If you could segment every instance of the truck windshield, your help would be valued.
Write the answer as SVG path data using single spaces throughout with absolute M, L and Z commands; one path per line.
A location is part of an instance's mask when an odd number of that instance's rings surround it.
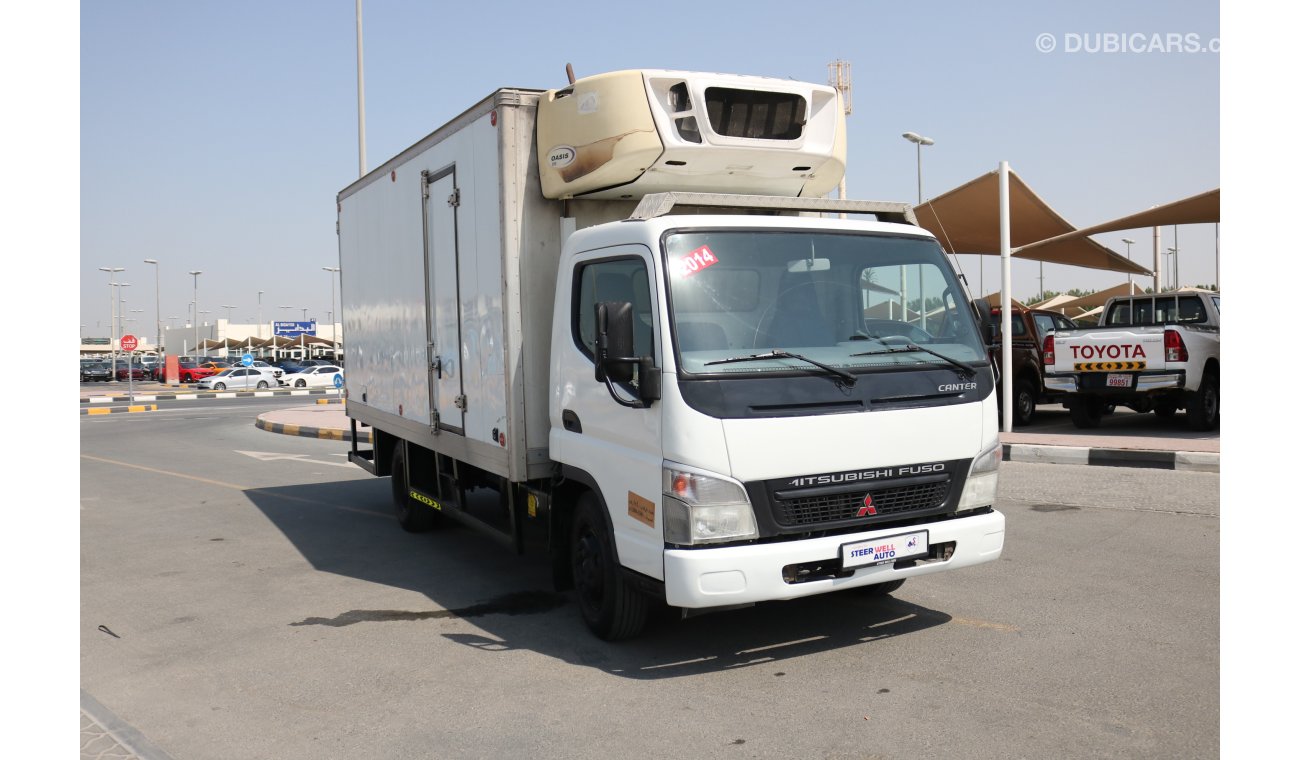
M 927 238 L 867 233 L 835 233 L 791 230 L 729 231 L 694 231 L 668 235 L 664 243 L 669 275 L 669 303 L 679 368 L 683 373 L 733 376 L 795 371 L 814 371 L 808 360 L 856 374 L 875 371 L 929 369 L 955 361 L 972 364 L 988 362 L 962 290 L 937 243 Z M 930 351 L 882 351 L 881 344 L 922 346 Z M 746 361 L 726 361 L 742 355 Z

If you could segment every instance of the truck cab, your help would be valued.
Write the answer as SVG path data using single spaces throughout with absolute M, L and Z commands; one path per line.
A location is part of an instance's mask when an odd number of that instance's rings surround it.
M 617 611 L 628 605 L 609 596 L 636 597 L 646 581 L 660 585 L 667 604 L 687 609 L 737 605 L 852 588 L 896 588 L 908 577 L 987 561 L 1001 553 L 1003 517 L 992 509 L 1000 451 L 993 376 L 972 312 L 935 239 L 916 226 L 863 221 L 707 215 L 650 219 L 577 231 L 564 248 L 553 324 L 550 452 L 568 480 L 580 483 L 608 516 L 617 564 L 632 574 L 615 582 L 574 574 L 591 623 L 602 626 L 597 596 Z M 928 312 L 924 329 L 910 303 L 941 304 Z M 887 545 L 901 559 L 881 564 L 875 550 Z

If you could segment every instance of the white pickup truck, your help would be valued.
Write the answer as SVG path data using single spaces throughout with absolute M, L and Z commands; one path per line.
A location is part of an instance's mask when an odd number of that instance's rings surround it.
M 1171 417 L 1186 408 L 1190 425 L 1197 430 L 1216 429 L 1219 420 L 1220 296 L 1218 292 L 1181 292 L 1117 297 L 1108 300 L 1098 327 L 1061 330 L 1048 337 L 1044 346 L 1045 386 L 1050 390 L 1063 393 L 1074 424 L 1080 428 L 1097 428 L 1107 407 L 1121 404 L 1140 412 L 1154 411 L 1158 417 Z

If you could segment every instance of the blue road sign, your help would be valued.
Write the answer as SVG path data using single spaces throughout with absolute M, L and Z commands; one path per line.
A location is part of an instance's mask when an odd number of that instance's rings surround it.
M 333 379 L 334 387 L 340 389 L 343 387 L 344 383 L 343 377 L 341 373 L 336 373 Z
M 305 334 L 312 336 L 316 336 L 316 322 L 312 320 L 310 321 L 277 321 L 273 323 L 273 331 L 274 335 L 290 338 L 295 338 Z
M 252 366 L 254 362 L 254 356 L 250 353 L 244 353 L 241 358 L 241 363 L 244 367 L 248 367 Z

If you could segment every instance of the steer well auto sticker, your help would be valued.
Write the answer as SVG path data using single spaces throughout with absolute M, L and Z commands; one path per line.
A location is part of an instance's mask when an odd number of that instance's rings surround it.
M 651 527 L 655 526 L 655 503 L 630 491 L 628 493 L 628 514 L 633 518 Z

